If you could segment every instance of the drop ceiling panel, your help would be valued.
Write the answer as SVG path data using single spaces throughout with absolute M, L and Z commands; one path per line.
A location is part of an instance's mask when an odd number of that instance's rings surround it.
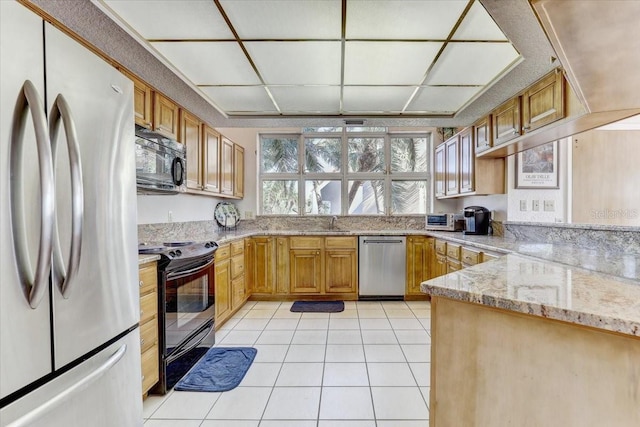
M 306 112 L 319 113 L 319 112 L 337 114 L 340 109 L 340 86 L 276 86 L 269 88 L 275 99 L 280 109 L 284 113 L 302 113 Z
M 313 85 L 313 84 L 340 85 L 341 55 L 341 42 L 249 42 L 244 44 L 254 61 L 266 84 Z
M 481 87 L 439 87 L 425 87 L 421 88 L 406 110 L 408 112 L 449 113 L 453 113 L 457 111 L 482 89 Z
M 388 87 L 356 86 L 349 86 L 344 88 L 343 95 L 343 109 L 345 113 L 354 112 L 400 112 L 410 97 L 415 88 L 411 87 Z
M 212 0 L 189 1 L 165 0 L 131 0 L 127 1 L 105 0 L 104 3 L 122 18 L 130 26 L 145 39 L 232 39 L 233 35 Z
M 260 84 L 260 81 L 237 42 L 153 42 L 152 46 L 187 77 L 190 81 L 197 85 L 245 85 Z
M 452 40 L 507 40 L 507 38 L 481 4 L 477 0 L 473 5 L 456 31 Z
M 229 112 L 265 112 L 271 114 L 278 112 L 264 88 L 260 86 L 243 87 L 201 87 L 200 89 L 223 110 Z
M 426 83 L 430 85 L 485 85 L 491 82 L 496 76 L 502 72 L 519 57 L 517 51 L 508 43 L 449 43 L 431 72 Z
M 345 75 L 344 80 L 345 84 L 360 85 L 372 84 L 377 85 L 389 85 L 402 84 L 419 85 L 424 77 L 426 71 L 443 43 L 417 42 L 347 42 L 345 48 Z
M 239 36 L 244 39 L 339 39 L 341 35 L 341 0 L 314 0 L 300 1 L 282 0 L 278 1 L 250 0 L 239 1 L 235 0 L 223 0 L 221 4 Z
M 346 37 L 361 39 L 399 39 L 444 40 L 448 36 L 466 5 L 468 1 L 442 0 L 413 0 L 381 0 L 373 2 L 369 0 L 348 0 L 347 5 L 347 14 Z

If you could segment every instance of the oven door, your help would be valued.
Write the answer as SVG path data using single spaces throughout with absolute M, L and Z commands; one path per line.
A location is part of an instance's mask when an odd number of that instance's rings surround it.
M 215 289 L 213 256 L 182 265 L 179 269 L 166 271 L 165 293 L 164 300 L 164 327 L 165 331 L 164 348 L 164 358 L 167 363 L 179 357 L 197 346 L 212 346 L 214 338 L 213 330 L 214 326 L 214 298 Z M 207 340 L 212 341 L 207 345 Z

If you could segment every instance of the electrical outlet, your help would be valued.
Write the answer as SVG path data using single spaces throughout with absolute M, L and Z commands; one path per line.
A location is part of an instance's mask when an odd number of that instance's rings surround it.
M 520 211 L 526 211 L 527 209 L 527 201 L 525 200 L 520 200 Z
M 245 211 L 244 214 L 245 219 L 253 219 L 254 217 L 254 215 L 252 211 Z
M 173 222 L 173 215 L 172 211 L 168 211 L 168 222 Z
M 544 203 L 544 211 L 551 212 L 555 211 L 554 200 L 545 200 Z
M 539 211 L 539 200 L 533 200 L 532 203 L 532 211 Z

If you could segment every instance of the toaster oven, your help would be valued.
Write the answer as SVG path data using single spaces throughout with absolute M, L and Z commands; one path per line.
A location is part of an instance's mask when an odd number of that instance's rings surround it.
M 465 222 L 463 214 L 445 213 L 433 213 L 426 215 L 426 221 L 425 228 L 426 230 L 445 231 L 463 231 Z

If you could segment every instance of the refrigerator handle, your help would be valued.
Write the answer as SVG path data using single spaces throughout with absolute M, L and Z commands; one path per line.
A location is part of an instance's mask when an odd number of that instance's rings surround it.
M 26 80 L 20 92 L 14 109 L 11 132 L 10 165 L 10 178 L 11 222 L 15 254 L 18 271 L 24 294 L 31 308 L 37 308 L 47 290 L 51 263 L 54 210 L 54 178 L 52 156 L 47 127 L 47 123 L 41 99 L 36 88 L 31 81 Z M 40 179 L 41 219 L 39 246 L 35 270 L 32 271 L 29 253 L 27 246 L 27 232 L 24 220 L 24 206 L 23 201 L 24 195 L 22 171 L 22 159 L 27 110 L 31 113 L 35 131 Z
M 38 419 L 76 394 L 81 392 L 105 374 L 109 370 L 119 362 L 125 354 L 127 349 L 126 343 L 124 344 L 100 366 L 88 375 L 83 378 L 52 398 L 33 410 L 27 413 L 10 424 L 6 427 L 26 427 L 31 425 Z
M 50 116 L 49 132 L 54 166 L 56 161 L 57 139 L 60 121 L 62 121 L 67 139 L 67 147 L 70 166 L 72 205 L 72 225 L 70 254 L 68 262 L 65 268 L 60 242 L 58 227 L 56 218 L 53 237 L 54 241 L 53 245 L 54 281 L 58 286 L 64 298 L 68 298 L 69 290 L 69 285 L 73 280 L 79 269 L 81 252 L 84 202 L 83 197 L 83 180 L 79 144 L 76 129 L 68 103 L 62 94 L 58 94 L 53 104 Z

